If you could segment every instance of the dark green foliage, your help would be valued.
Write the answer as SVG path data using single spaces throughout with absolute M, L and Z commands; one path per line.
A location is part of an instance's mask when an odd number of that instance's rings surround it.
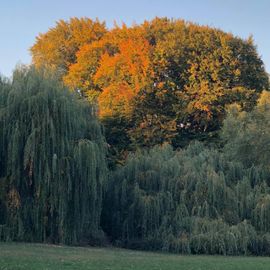
M 110 179 L 107 186 L 107 174 L 105 142 L 100 126 L 95 116 L 96 107 L 91 106 L 78 95 L 70 92 L 45 72 L 31 69 L 23 69 L 15 71 L 12 83 L 0 79 L 0 240 L 34 241 L 72 244 L 97 243 L 104 237 L 103 230 L 114 244 L 130 248 L 167 251 L 190 254 L 253 255 L 270 255 L 270 170 L 268 158 L 270 153 L 270 92 L 262 92 L 255 108 L 249 112 L 242 111 L 240 104 L 230 105 L 219 139 L 221 148 L 210 148 L 199 142 L 194 142 L 184 149 L 176 151 L 168 144 L 156 146 L 149 150 L 140 150 L 128 156 L 124 165 L 111 172 Z M 108 120 L 111 128 L 108 132 L 110 139 L 109 144 L 113 145 L 115 140 L 122 143 L 126 138 L 128 122 Z M 109 159 L 114 155 L 115 148 L 110 148 Z M 116 154 L 124 156 L 126 147 Z M 104 187 L 108 188 L 103 201 Z
M 41 71 L 38 72 L 32 69 L 21 69 L 14 72 L 12 84 L 0 84 L 0 204 L 0 240 L 14 240 L 48 242 L 74 244 L 84 242 L 88 243 L 100 233 L 100 217 L 102 200 L 107 174 L 105 155 L 105 143 L 100 126 L 95 117 L 94 109 L 77 95 L 71 93 L 59 84 L 52 76 Z
M 224 123 L 224 127 L 222 133 L 223 139 L 226 143 L 225 151 L 230 159 L 236 159 L 242 162 L 246 166 L 250 166 L 254 165 L 261 166 L 269 170 L 270 142 L 270 96 L 269 92 L 264 91 L 259 98 L 256 108 L 251 113 L 247 113 L 239 108 L 239 106 L 235 105 L 230 106 L 228 110 L 228 115 Z
M 104 214 L 107 227 L 104 227 L 108 234 L 112 235 L 113 241 L 121 241 L 122 245 L 133 248 L 173 251 L 182 253 L 235 255 L 240 254 L 269 254 L 269 243 L 264 239 L 269 231 L 270 211 L 270 203 L 269 188 L 265 181 L 264 175 L 262 171 L 253 167 L 247 169 L 239 163 L 228 161 L 224 155 L 215 150 L 206 149 L 202 144 L 196 143 L 182 151 L 174 152 L 170 146 L 156 147 L 148 152 L 143 152 L 130 156 L 125 166 L 118 169 L 112 176 L 107 197 L 107 202 L 110 206 L 109 212 Z M 256 174 L 256 182 L 253 180 Z
M 172 147 L 168 145 L 153 148 L 149 151 L 141 151 L 129 156 L 124 166 L 120 167 L 112 173 L 105 205 L 110 205 L 110 211 L 104 211 L 103 220 L 105 231 L 112 236 L 113 241 L 127 247 L 143 249 L 161 250 L 185 253 L 236 255 L 243 254 L 270 255 L 269 233 L 270 229 L 270 213 L 269 148 L 269 110 L 270 98 L 268 92 L 263 92 L 255 109 L 249 113 L 239 111 L 239 107 L 232 106 L 223 127 L 222 134 L 225 145 L 223 150 L 210 149 L 197 142 L 180 151 L 173 151 Z
M 120 116 L 118 118 L 112 117 L 108 117 L 104 119 L 103 118 L 102 124 L 105 128 L 105 135 L 108 146 L 108 153 L 107 157 L 108 165 L 111 169 L 115 168 L 118 163 L 123 164 L 125 159 L 126 159 L 128 152 L 129 151 L 131 151 L 130 140 L 127 131 L 130 125 L 126 120 L 126 119 Z

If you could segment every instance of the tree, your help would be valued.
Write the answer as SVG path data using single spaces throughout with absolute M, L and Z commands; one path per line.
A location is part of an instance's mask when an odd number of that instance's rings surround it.
M 117 148 L 115 153 L 125 152 L 130 149 L 170 142 L 175 148 L 186 146 L 190 140 L 197 139 L 213 143 L 217 138 L 217 131 L 221 128 L 226 112 L 226 106 L 233 103 L 237 103 L 245 110 L 250 111 L 256 105 L 256 101 L 261 91 L 269 89 L 269 80 L 252 39 L 244 40 L 218 29 L 202 26 L 181 20 L 170 20 L 166 18 L 156 18 L 151 21 L 146 21 L 142 24 L 129 27 L 125 25 L 117 26 L 106 32 L 99 31 L 100 35 L 92 35 L 97 32 L 92 24 L 91 39 L 86 41 L 86 37 L 72 52 L 66 52 L 68 65 L 65 66 L 64 83 L 76 91 L 80 91 L 82 95 L 92 102 L 97 102 L 99 106 L 99 115 L 105 125 L 108 136 L 111 136 L 111 123 L 122 122 L 119 126 L 119 130 L 124 131 L 125 143 L 120 145 L 113 145 L 112 148 Z M 34 63 L 39 64 L 36 58 L 45 63 L 46 55 L 41 48 L 39 40 L 32 48 Z M 76 38 L 71 35 L 71 39 L 63 38 L 65 42 L 77 44 Z M 55 66 L 62 70 L 62 64 L 53 56 Z M 56 41 L 53 46 L 53 51 L 60 46 Z M 51 36 L 51 30 L 46 34 Z
M 105 158 L 105 141 L 93 107 L 76 95 L 65 88 L 48 72 L 22 68 L 14 72 L 12 83 L 6 86 L 0 85 L 0 161 L 0 189 L 1 239 L 9 240 L 33 241 L 72 244 L 81 243 L 90 243 L 102 233 L 100 226 L 100 218 L 102 199 L 107 176 L 107 168 Z

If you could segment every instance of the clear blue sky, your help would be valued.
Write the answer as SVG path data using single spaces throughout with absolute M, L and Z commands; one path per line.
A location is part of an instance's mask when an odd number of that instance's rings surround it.
M 134 22 L 139 23 L 153 18 L 156 16 L 166 16 L 170 18 L 180 18 L 198 23 L 220 28 L 225 31 L 231 32 L 236 35 L 246 39 L 251 33 L 257 45 L 258 51 L 264 61 L 267 71 L 270 72 L 270 0 L 128 0 L 78 0 L 74 1 L 68 0 L 0 0 L 0 73 L 9 77 L 16 64 L 21 63 L 27 64 L 31 62 L 31 57 L 29 53 L 29 47 L 35 42 L 35 38 L 39 33 L 46 32 L 49 28 L 54 26 L 56 21 L 60 19 L 68 19 L 73 16 L 82 17 L 98 18 L 106 21 L 108 27 L 112 26 L 114 21 L 119 23 L 124 22 L 129 25 Z

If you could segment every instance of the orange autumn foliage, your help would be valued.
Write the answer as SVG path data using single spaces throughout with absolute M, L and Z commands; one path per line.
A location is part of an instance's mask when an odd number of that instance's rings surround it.
M 119 52 L 114 55 L 109 55 L 107 52 L 103 54 L 100 60 L 100 65 L 96 73 L 93 78 L 95 84 L 99 85 L 103 90 L 98 99 L 101 117 L 107 116 L 111 116 L 114 114 L 121 114 L 126 115 L 132 113 L 132 100 L 137 94 L 147 83 L 150 61 L 149 58 L 149 51 L 150 47 L 147 41 L 142 38 L 133 39 L 129 38 L 120 42 L 118 46 Z M 120 104 L 124 104 L 121 110 Z
M 86 44 L 80 48 L 76 55 L 77 61 L 72 65 L 70 65 L 68 74 L 63 77 L 64 83 L 73 89 L 80 89 L 84 97 L 91 101 L 95 100 L 98 95 L 100 94 L 101 90 L 94 82 L 93 78 L 96 72 L 100 65 L 99 62 L 101 57 L 108 49 L 110 44 L 103 40 L 99 40 L 90 44 Z
M 128 29 L 124 24 L 121 28 L 117 27 L 113 30 L 105 35 L 101 40 L 82 46 L 76 55 L 77 62 L 69 66 L 69 71 L 67 75 L 63 77 L 64 83 L 74 89 L 80 89 L 83 95 L 91 101 L 98 100 L 100 117 L 110 116 L 118 114 L 125 116 L 129 115 L 132 111 L 132 103 L 133 99 L 140 90 L 147 85 L 151 73 L 150 66 L 150 53 L 151 47 L 145 36 L 144 31 L 140 28 Z
M 101 39 L 107 31 L 104 23 L 95 20 L 95 21 L 88 18 L 80 18 L 72 17 L 69 21 L 59 20 L 54 28 L 50 28 L 49 31 L 44 34 L 39 34 L 34 45 L 30 49 L 33 57 L 32 60 L 36 67 L 45 67 L 59 71 L 62 75 L 66 74 L 70 65 L 76 62 L 76 54 L 82 45 L 93 43 L 91 42 Z
M 33 61 L 36 66 L 43 62 L 52 68 L 57 67 L 65 84 L 75 90 L 80 90 L 81 95 L 92 102 L 97 102 L 99 106 L 99 115 L 104 123 L 109 117 L 121 122 L 124 118 L 125 124 L 121 123 L 106 124 L 109 129 L 119 124 L 118 130 L 126 132 L 123 145 L 127 145 L 131 141 L 137 142 L 142 145 L 150 145 L 165 142 L 171 142 L 178 146 L 184 145 L 183 138 L 204 138 L 209 135 L 214 137 L 224 118 L 226 106 L 233 103 L 239 103 L 243 109 L 249 110 L 256 104 L 256 100 L 260 92 L 264 89 L 269 89 L 269 81 L 262 62 L 258 54 L 251 38 L 244 40 L 217 29 L 206 26 L 202 26 L 182 20 L 171 20 L 167 18 L 156 18 L 138 25 L 115 27 L 107 31 L 104 25 L 92 21 L 88 22 L 87 30 L 81 30 L 82 35 L 77 35 L 80 31 L 73 31 L 71 26 L 73 22 L 60 23 L 45 34 L 39 36 L 36 43 L 32 48 Z M 77 19 L 79 24 L 86 24 Z M 118 132 L 114 137 L 120 137 Z
M 110 84 L 110 86 L 103 89 L 103 91 L 99 96 L 98 100 L 99 104 L 99 113 L 100 117 L 110 117 L 119 115 L 123 115 L 127 116 L 131 114 L 132 112 L 131 103 L 133 96 L 134 98 L 134 93 L 133 89 L 126 83 L 124 82 L 121 84 Z

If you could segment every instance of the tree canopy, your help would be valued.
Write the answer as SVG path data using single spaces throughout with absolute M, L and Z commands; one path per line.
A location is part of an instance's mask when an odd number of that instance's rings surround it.
M 69 54 L 73 59 L 67 66 L 63 79 L 66 84 L 75 90 L 80 89 L 82 95 L 92 101 L 96 100 L 99 105 L 99 115 L 106 125 L 108 136 L 113 136 L 108 118 L 114 123 L 116 118 L 124 119 L 123 124 L 127 139 L 135 146 L 151 146 L 165 142 L 169 142 L 176 146 L 183 146 L 192 138 L 211 140 L 216 135 L 216 131 L 220 128 L 225 115 L 225 109 L 228 104 L 237 103 L 246 110 L 251 110 L 254 106 L 260 92 L 269 89 L 269 81 L 262 62 L 251 37 L 246 40 L 241 39 L 223 31 L 206 26 L 202 26 L 181 20 L 170 20 L 166 18 L 156 18 L 151 21 L 129 27 L 125 25 L 117 26 L 110 30 L 97 32 L 102 34 L 93 36 L 85 32 L 86 38 Z M 36 43 L 32 48 L 33 61 L 38 66 L 38 58 L 46 60 L 49 56 L 48 51 L 58 52 L 59 45 L 57 40 L 46 38 L 53 33 L 57 33 L 61 30 L 59 25 L 72 25 L 74 19 L 69 22 L 59 22 L 56 27 L 49 30 L 46 34 L 40 35 Z M 75 42 L 77 37 L 70 35 L 66 42 Z M 61 69 L 61 65 L 54 62 L 48 65 Z M 96 24 L 91 21 L 91 34 Z M 47 49 L 40 49 L 42 43 Z M 118 151 L 124 145 L 117 145 Z

